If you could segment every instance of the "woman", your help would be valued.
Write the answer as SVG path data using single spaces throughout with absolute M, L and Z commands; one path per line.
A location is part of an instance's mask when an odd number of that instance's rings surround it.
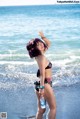
M 37 73 L 37 78 L 38 76 L 40 80 L 40 84 L 38 81 L 36 84 L 36 92 L 38 100 L 38 110 L 36 115 L 36 119 L 42 119 L 43 115 L 43 114 L 45 111 L 45 109 L 42 109 L 40 105 L 40 98 L 43 96 L 48 103 L 50 109 L 48 117 L 50 119 L 55 119 L 56 115 L 56 103 L 54 93 L 51 86 L 52 82 L 52 72 L 51 67 L 52 69 L 52 63 L 48 61 L 48 60 L 44 55 L 45 51 L 50 47 L 50 41 L 46 38 L 42 32 L 39 32 L 39 34 L 41 38 L 42 39 L 37 38 L 33 39 L 28 43 L 26 48 L 27 48 L 29 55 L 31 58 L 35 58 L 35 59 L 37 62 L 39 69 Z M 41 86 L 40 87 L 38 90 L 37 86 Z

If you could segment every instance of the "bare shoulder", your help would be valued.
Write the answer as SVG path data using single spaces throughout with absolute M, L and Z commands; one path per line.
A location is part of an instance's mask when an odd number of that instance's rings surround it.
M 41 61 L 41 62 L 46 60 L 45 56 L 44 55 L 40 55 L 39 57 L 39 61 Z
M 37 59 L 37 62 L 39 65 L 43 63 L 45 64 L 46 60 L 46 57 L 44 55 L 40 55 Z

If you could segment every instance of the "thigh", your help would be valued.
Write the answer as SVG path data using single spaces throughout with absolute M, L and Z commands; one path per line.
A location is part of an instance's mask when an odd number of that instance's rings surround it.
M 40 107 L 40 95 L 38 91 L 36 91 L 37 98 L 38 104 L 39 109 Z
M 45 92 L 44 96 L 49 105 L 50 109 L 52 108 L 56 108 L 56 101 L 53 89 L 52 88 L 50 85 L 51 84 L 45 84 Z
M 44 112 L 45 110 L 46 109 L 42 109 L 40 105 L 40 95 L 38 91 L 36 91 L 36 93 L 38 101 L 38 111 Z

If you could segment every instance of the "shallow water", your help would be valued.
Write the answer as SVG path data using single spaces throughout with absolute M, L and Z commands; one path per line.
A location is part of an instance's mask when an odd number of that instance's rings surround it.
M 33 86 L 29 87 L 25 89 L 25 88 L 21 90 L 19 89 L 13 91 L 12 89 L 12 91 L 6 90 L 7 91 L 1 90 L 0 91 L 0 96 L 1 94 L 0 98 L 1 102 L 0 103 L 0 111 L 7 111 L 8 117 L 8 119 L 22 119 L 24 117 L 32 116 L 36 114 L 37 108 L 37 101 L 35 93 L 33 87 L 31 87 Z M 64 118 L 67 119 L 78 119 L 80 115 L 80 106 L 79 108 L 80 102 L 80 92 L 79 94 L 80 88 L 80 84 L 74 84 L 76 85 L 67 86 L 57 87 L 53 87 L 56 99 L 57 109 L 56 119 L 61 119 L 59 118 L 64 119 Z M 49 109 L 48 110 L 48 106 L 47 105 L 46 117 L 47 117 Z

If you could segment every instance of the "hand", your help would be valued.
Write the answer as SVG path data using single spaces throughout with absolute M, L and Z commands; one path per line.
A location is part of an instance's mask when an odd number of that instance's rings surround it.
M 40 31 L 39 34 L 40 37 L 44 37 L 44 35 L 42 31 Z

